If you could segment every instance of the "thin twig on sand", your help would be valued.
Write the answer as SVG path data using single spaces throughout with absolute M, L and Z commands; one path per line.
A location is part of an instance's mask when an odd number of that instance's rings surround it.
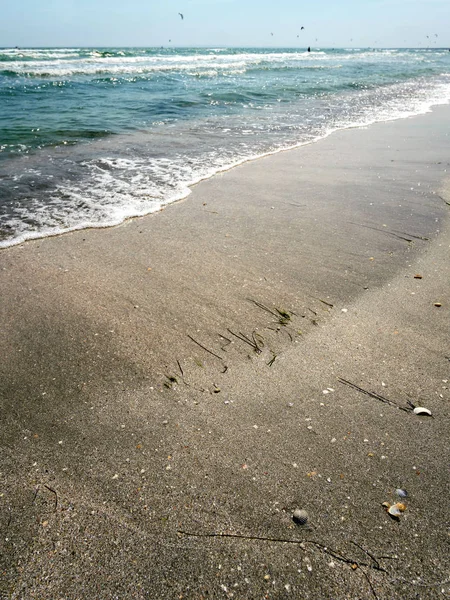
M 437 194 L 437 197 L 441 199 L 443 202 L 449 206 L 450 206 L 450 202 L 445 199 L 441 196 Z
M 275 355 L 274 353 L 273 356 L 267 364 L 270 368 L 272 366 L 275 361 L 277 357 L 276 353 Z
M 350 542 L 362 551 L 373 560 L 375 564 L 379 567 L 380 567 L 379 563 L 376 557 L 371 553 L 367 550 L 365 549 L 359 544 L 356 542 L 352 541 Z
M 418 239 L 424 241 L 429 241 L 429 238 L 424 236 L 416 235 L 410 233 L 406 233 L 401 231 L 395 230 L 393 230 L 393 231 L 401 234 L 410 236 L 411 238 Z
M 388 399 L 376 393 L 368 391 L 338 376 L 338 381 L 343 384 L 348 386 L 364 394 L 390 406 L 395 407 L 405 412 L 412 412 L 413 408 L 411 408 L 412 405 L 408 408 L 400 405 L 395 402 Z
M 55 502 L 54 511 L 58 510 L 57 509 L 58 501 L 58 497 L 57 493 L 54 489 L 49 486 L 45 484 L 44 485 L 45 489 L 46 488 L 55 495 Z
M 188 337 L 196 344 L 200 347 L 207 352 L 220 360 L 223 360 L 223 358 L 213 352 L 204 346 L 187 333 L 187 337 Z
M 246 335 L 241 332 L 237 334 L 228 328 L 227 327 L 227 331 L 233 335 L 233 336 L 247 344 L 251 347 L 252 347 L 254 351 L 258 353 L 258 354 L 262 352 L 262 346 L 260 347 L 256 339 L 254 331 L 252 334 L 253 339 L 248 338 Z M 260 337 L 259 334 L 256 334 Z
M 180 363 L 178 359 L 177 361 L 176 361 L 180 370 L 182 377 L 184 377 L 184 373 Z
M 310 294 L 307 294 L 309 297 L 319 301 L 320 302 L 331 308 L 335 307 L 334 306 L 333 304 L 326 301 L 318 297 L 314 296 Z
M 267 312 L 276 318 L 279 324 L 285 325 L 289 322 L 291 318 L 291 314 L 295 314 L 291 311 L 291 313 L 283 309 L 276 308 L 276 306 L 274 310 L 261 303 L 260 302 L 250 298 L 246 299 L 251 302 L 261 309 Z
M 363 568 L 360 568 L 360 570 L 363 575 L 367 581 L 368 583 L 375 600 L 379 600 L 372 583 L 369 577 Z
M 218 334 L 220 338 L 221 338 L 227 342 L 221 346 L 222 351 L 226 352 L 225 348 L 233 342 L 228 338 L 225 336 L 221 334 Z
M 189 532 L 182 530 L 177 530 L 177 534 L 193 537 L 207 537 L 212 538 L 216 537 L 223 538 L 231 538 L 270 542 L 275 543 L 297 544 L 303 546 L 306 544 L 310 544 L 318 548 L 325 553 L 342 562 L 359 567 L 364 566 L 378 571 L 387 572 L 384 568 L 379 565 L 378 561 L 371 563 L 361 562 L 351 558 L 349 558 L 332 549 L 328 546 L 314 540 L 306 539 L 296 540 L 285 538 L 275 538 L 263 536 L 250 535 L 227 533 L 220 532 L 216 533 L 203 533 Z
M 278 318 L 279 315 L 273 310 L 261 303 L 260 302 L 250 298 L 247 298 L 247 300 L 253 303 L 258 307 L 272 315 Z
M 387 234 L 410 243 L 414 240 L 408 238 L 388 230 L 381 228 L 379 228 L 372 226 L 360 224 L 359 223 L 349 222 L 351 224 L 358 226 Z

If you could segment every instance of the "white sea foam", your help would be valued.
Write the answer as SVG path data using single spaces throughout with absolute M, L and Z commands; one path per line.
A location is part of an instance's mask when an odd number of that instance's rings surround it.
M 13 62 L 5 63 L 7 70 L 15 72 L 19 75 L 28 76 L 51 77 L 59 78 L 80 75 L 125 75 L 129 76 L 160 72 L 183 72 L 195 74 L 199 73 L 216 75 L 219 70 L 223 71 L 230 70 L 236 72 L 244 72 L 248 64 L 242 60 L 216 63 L 209 61 L 191 61 L 181 62 L 137 60 L 132 60 L 100 62 L 92 59 L 72 61 L 54 61 L 50 64 L 44 61 Z
M 309 136 L 299 142 L 282 146 L 267 152 L 253 153 L 248 145 L 243 142 L 240 146 L 243 156 L 221 160 L 217 152 L 210 156 L 210 162 L 193 161 L 188 166 L 182 156 L 178 159 L 143 160 L 104 157 L 100 161 L 85 163 L 91 175 L 89 190 L 72 184 L 58 186 L 46 205 L 28 207 L 21 217 L 28 217 L 30 210 L 41 223 L 39 231 L 27 229 L 21 219 L 17 218 L 10 223 L 18 231 L 14 239 L 0 241 L 0 248 L 20 244 L 27 240 L 56 235 L 61 233 L 83 229 L 115 226 L 130 218 L 141 216 L 158 211 L 167 204 L 183 199 L 190 194 L 193 185 L 218 173 L 258 158 L 297 148 L 327 137 L 339 129 L 357 127 L 366 127 L 376 122 L 399 119 L 429 112 L 433 106 L 450 102 L 450 84 L 437 91 L 433 98 L 418 100 L 402 106 L 398 105 L 395 109 L 387 107 L 371 114 L 362 115 L 359 119 L 342 120 L 338 125 L 324 128 L 320 134 Z M 135 174 L 127 180 L 124 175 L 131 172 Z M 102 166 L 110 167 L 110 171 L 102 171 Z M 160 181 L 157 185 L 153 182 L 154 178 Z
M 173 71 L 217 74 L 217 72 L 230 70 L 241 74 L 246 69 L 263 65 L 292 67 L 311 66 L 311 62 L 318 60 L 330 62 L 335 61 L 337 57 L 321 52 L 284 52 L 263 54 L 247 52 L 237 54 L 189 55 L 172 55 L 105 56 L 99 53 L 84 57 L 77 57 L 75 53 L 56 53 L 31 52 L 27 55 L 31 60 L 24 61 L 18 60 L 4 63 L 4 67 L 20 75 L 59 78 L 80 75 L 98 75 L 102 74 L 121 75 L 127 74 L 136 75 L 157 72 L 168 72 Z M 52 61 L 44 60 L 52 57 Z
M 18 173 L 14 185 L 25 188 L 31 180 L 46 181 L 49 187 L 39 195 L 32 186 L 23 205 L 18 205 L 7 224 L 15 233 L 14 237 L 0 241 L 0 247 L 10 246 L 31 239 L 89 227 L 105 227 L 119 224 L 126 219 L 160 210 L 164 205 L 188 196 L 192 185 L 219 172 L 251 160 L 317 141 L 339 129 L 366 126 L 375 122 L 403 118 L 429 111 L 433 105 L 450 102 L 450 74 L 444 71 L 441 78 L 408 80 L 403 83 L 369 87 L 363 79 L 348 92 L 308 96 L 307 102 L 290 100 L 283 105 L 282 91 L 276 89 L 277 75 L 264 91 L 271 98 L 253 102 L 249 95 L 254 91 L 258 94 L 262 88 L 245 88 L 241 90 L 231 87 L 200 87 L 205 97 L 204 103 L 212 106 L 233 104 L 239 95 L 239 111 L 220 114 L 212 110 L 209 114 L 167 125 L 161 119 L 159 127 L 127 136 L 116 136 L 108 147 L 103 141 L 90 144 L 86 155 L 79 151 L 77 161 L 69 149 L 65 154 L 53 153 L 54 174 L 46 165 L 32 164 Z M 84 73 L 90 68 L 95 76 L 101 67 L 110 74 L 132 77 L 146 69 L 154 73 L 165 69 L 200 77 L 213 77 L 223 72 L 237 77 L 248 69 L 269 66 L 269 70 L 275 66 L 319 69 L 310 76 L 318 81 L 324 68 L 342 69 L 348 57 L 341 54 L 330 58 L 322 53 L 308 59 L 303 52 L 290 53 L 276 52 L 265 54 L 250 52 L 231 53 L 221 51 L 214 55 L 186 56 L 93 56 L 64 60 L 54 56 L 50 64 L 55 73 Z M 34 59 L 25 64 L 18 61 L 7 61 L 3 66 L 21 65 L 29 69 L 31 64 L 43 73 L 49 73 L 49 63 L 42 59 Z M 380 52 L 365 52 L 358 59 L 374 62 L 373 55 L 378 59 Z M 295 82 L 290 81 L 293 91 Z

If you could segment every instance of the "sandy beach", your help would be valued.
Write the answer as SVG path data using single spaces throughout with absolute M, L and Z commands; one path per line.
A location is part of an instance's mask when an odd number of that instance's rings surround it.
M 86 230 L 30 242 L 0 251 L 1 329 L 1 489 L 0 598 L 11 599 L 178 599 L 227 598 L 378 599 L 441 598 L 450 593 L 448 542 L 450 334 L 449 330 L 450 250 L 450 106 L 442 106 L 425 115 L 335 133 L 320 142 L 250 162 L 196 185 L 188 198 L 159 212 L 109 229 Z M 389 516 L 381 503 L 397 503 L 396 488 L 407 490 L 406 509 L 397 520 Z M 306 509 L 309 519 L 304 527 L 293 522 L 294 509 Z M 433 417 L 415 416 L 413 406 L 428 407 Z

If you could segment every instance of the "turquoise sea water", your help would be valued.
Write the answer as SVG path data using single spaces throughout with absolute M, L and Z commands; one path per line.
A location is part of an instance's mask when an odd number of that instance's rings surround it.
M 39 49 L 0 49 L 0 248 L 30 239 L 79 228 L 114 225 L 129 217 L 149 213 L 189 193 L 189 185 L 244 160 L 317 140 L 335 130 L 418 114 L 450 100 L 450 52 L 446 49 L 314 49 L 310 54 L 304 49 L 201 48 L 170 49 L 140 48 L 43 48 Z

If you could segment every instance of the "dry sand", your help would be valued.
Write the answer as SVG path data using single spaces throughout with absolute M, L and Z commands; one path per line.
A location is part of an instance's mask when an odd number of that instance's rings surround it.
M 447 551 L 450 346 L 449 325 L 450 251 L 449 205 L 450 108 L 445 106 L 419 117 L 336 133 L 321 142 L 243 165 L 196 186 L 189 198 L 158 213 L 106 230 L 88 230 L 32 242 L 0 252 L 1 326 L 1 572 L 0 597 L 13 599 L 312 598 L 441 599 L 450 589 Z M 382 502 L 396 502 L 395 488 L 408 490 L 407 510 L 397 522 L 385 513 Z M 309 527 L 300 527 L 291 520 L 295 507 L 309 512 Z M 418 417 L 408 410 L 411 404 L 429 407 L 434 418 Z M 370 396 L 341 382 L 340 378 L 380 396 Z

